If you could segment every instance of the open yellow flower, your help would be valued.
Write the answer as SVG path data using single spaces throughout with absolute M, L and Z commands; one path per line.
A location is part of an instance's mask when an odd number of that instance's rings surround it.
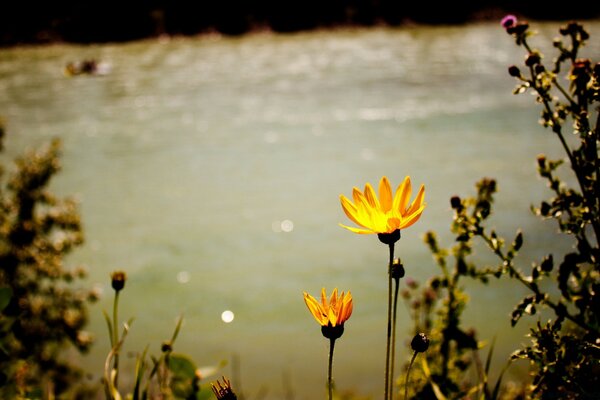
M 347 217 L 362 228 L 352 227 L 340 224 L 343 227 L 353 232 L 361 234 L 389 234 L 408 227 L 415 223 L 420 217 L 426 205 L 424 201 L 424 185 L 421 186 L 414 200 L 409 205 L 409 201 L 412 191 L 410 177 L 406 176 L 404 180 L 398 187 L 393 197 L 389 180 L 384 175 L 379 182 L 379 199 L 370 183 L 366 183 L 364 193 L 354 186 L 352 194 L 353 202 L 340 194 L 341 205 Z
M 332 293 L 328 304 L 326 297 L 326 293 L 325 288 L 322 288 L 321 297 L 321 302 L 319 302 L 312 296 L 306 292 L 304 292 L 304 300 L 309 310 L 317 321 L 322 327 L 330 327 L 343 326 L 344 322 L 351 316 L 353 308 L 352 297 L 350 292 L 344 294 L 344 291 L 338 297 L 338 290 L 336 287 Z

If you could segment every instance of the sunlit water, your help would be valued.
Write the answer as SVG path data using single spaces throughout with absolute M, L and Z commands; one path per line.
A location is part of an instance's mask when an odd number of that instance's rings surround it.
M 395 186 L 408 174 L 416 185 L 425 184 L 428 207 L 419 222 L 405 231 L 397 248 L 410 276 L 422 282 L 438 271 L 421 239 L 426 230 L 436 230 L 448 246 L 451 194 L 472 195 L 474 183 L 483 176 L 497 177 L 500 188 L 493 225 L 510 239 L 519 227 L 526 232 L 521 266 L 526 269 L 551 249 L 562 251 L 570 245 L 553 235 L 554 224 L 539 223 L 528 207 L 549 193 L 534 171 L 536 154 L 561 155 L 556 139 L 537 124 L 538 108 L 530 95 L 512 96 L 514 81 L 506 72 L 508 65 L 522 62 L 523 53 L 496 23 L 459 27 L 347 30 L 286 35 L 258 34 L 240 38 L 201 37 L 85 47 L 64 45 L 0 50 L 0 112 L 8 127 L 6 160 L 55 136 L 63 139 L 63 170 L 51 186 L 57 194 L 74 194 L 80 199 L 87 243 L 69 257 L 69 263 L 89 266 L 89 284 L 104 288 L 103 299 L 91 308 L 92 329 L 98 342 L 83 363 L 90 372 L 100 373 L 108 346 L 102 311 L 111 309 L 110 271 L 123 268 L 129 276 L 121 302 L 121 317 L 135 317 L 125 350 L 140 351 L 147 345 L 157 355 L 162 340 L 169 338 L 180 313 L 186 319 L 174 349 L 190 353 L 200 366 L 208 366 L 236 358 L 239 372 L 228 366 L 218 373 L 232 376 L 250 399 L 262 391 L 264 398 L 316 399 L 324 395 L 328 344 L 301 299 L 304 289 L 317 296 L 322 286 L 352 291 L 356 309 L 337 345 L 334 374 L 338 388 L 378 397 L 382 392 L 385 345 L 387 249 L 372 236 L 355 235 L 338 226 L 346 221 L 338 196 L 387 175 Z M 496 374 L 512 350 L 525 340 L 526 324 L 511 330 L 508 313 L 525 291 L 520 286 L 496 281 L 487 286 L 464 280 L 473 301 L 465 314 L 465 326 L 475 325 L 482 339 L 496 338 L 495 365 Z M 90 57 L 112 64 L 107 76 L 66 78 L 61 72 L 65 63 Z M 410 327 L 406 310 L 401 307 L 399 326 L 399 363 L 406 359 Z M 549 46 L 559 24 L 536 25 L 541 33 L 532 41 L 550 55 Z M 600 54 L 600 23 L 588 23 L 594 42 L 585 49 L 590 55 Z M 227 324 L 220 318 L 224 310 L 232 310 L 234 320 Z

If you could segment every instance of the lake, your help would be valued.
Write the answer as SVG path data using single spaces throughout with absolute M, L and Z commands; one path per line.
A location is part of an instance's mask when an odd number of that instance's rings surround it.
M 348 222 L 339 204 L 339 194 L 351 195 L 352 187 L 376 183 L 386 174 L 394 186 L 410 174 L 415 191 L 422 182 L 426 187 L 427 208 L 418 222 L 406 230 L 396 249 L 410 277 L 423 282 L 438 271 L 422 239 L 424 232 L 434 229 L 445 246 L 451 245 L 449 197 L 474 194 L 474 183 L 485 175 L 497 178 L 499 190 L 492 225 L 510 241 L 519 227 L 526 233 L 519 267 L 526 269 L 550 251 L 563 252 L 572 244 L 556 235 L 554 223 L 541 223 L 528 209 L 550 194 L 536 172 L 536 154 L 562 157 L 557 140 L 537 123 L 540 111 L 531 95 L 511 95 L 516 82 L 507 74 L 507 66 L 522 63 L 524 54 L 496 22 L 455 27 L 420 27 L 353 29 L 291 34 L 259 33 L 237 38 L 209 36 L 149 40 L 131 43 L 86 46 L 62 45 L 0 49 L 0 112 L 7 124 L 5 161 L 56 136 L 63 141 L 62 170 L 52 183 L 53 192 L 79 198 L 87 243 L 68 257 L 70 265 L 86 264 L 91 274 L 85 283 L 103 290 L 103 299 L 91 307 L 90 328 L 98 340 L 91 353 L 80 360 L 88 370 L 99 375 L 109 345 L 101 310 L 111 310 L 110 272 L 122 268 L 129 276 L 121 300 L 123 319 L 135 317 L 125 348 L 127 352 L 142 351 L 146 345 L 157 355 L 162 341 L 169 338 L 180 313 L 186 318 L 174 350 L 189 353 L 200 366 L 212 366 L 229 359 L 230 364 L 206 380 L 233 375 L 234 388 L 242 388 L 247 397 L 310 399 L 325 397 L 328 344 L 303 302 L 302 291 L 318 295 L 322 286 L 353 292 L 354 312 L 336 346 L 334 377 L 339 388 L 378 398 L 382 392 L 385 350 L 387 248 L 373 236 L 355 235 L 337 225 Z M 518 344 L 526 342 L 527 325 L 538 317 L 526 318 L 511 330 L 509 313 L 526 291 L 515 283 L 494 280 L 488 286 L 464 280 L 473 301 L 465 313 L 465 326 L 476 326 L 481 340 L 496 337 L 495 375 Z M 62 68 L 69 62 L 93 57 L 111 66 L 108 75 L 65 77 Z M 410 323 L 406 307 L 400 306 L 398 330 L 398 365 L 409 357 Z M 534 23 L 538 34 L 530 42 L 552 58 L 551 42 L 560 23 Z M 600 20 L 586 23 L 593 39 L 584 52 L 595 57 L 600 53 Z M 231 309 L 235 317 L 231 323 L 222 322 L 221 313 Z M 484 262 L 494 261 L 482 250 L 474 256 Z M 523 371 L 517 367 L 508 374 L 517 379 Z

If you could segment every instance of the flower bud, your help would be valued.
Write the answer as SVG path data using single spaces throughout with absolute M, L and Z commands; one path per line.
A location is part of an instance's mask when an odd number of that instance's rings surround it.
M 542 271 L 547 272 L 551 272 L 553 268 L 553 259 L 552 255 L 548 255 L 550 256 L 545 257 L 542 262 L 540 267 Z
M 540 169 L 545 169 L 546 167 L 546 156 L 542 154 L 541 154 L 537 156 L 537 162 Z
M 509 67 L 508 71 L 510 76 L 517 77 L 521 77 L 521 73 L 518 67 L 514 65 L 513 65 Z
M 166 353 L 167 352 L 172 352 L 173 348 L 172 347 L 172 342 L 169 340 L 165 341 L 164 341 L 161 346 L 161 351 Z
M 462 205 L 461 200 L 459 196 L 452 196 L 450 200 L 450 202 L 452 209 L 457 209 L 457 210 L 462 208 Z
M 501 21 L 501 25 L 506 29 L 509 28 L 513 26 L 517 23 L 517 19 L 516 16 L 509 14 L 510 15 L 506 15 Z
M 429 339 L 426 335 L 425 333 L 417 333 L 419 334 L 415 335 L 411 342 L 411 347 L 416 353 L 424 352 L 428 349 L 429 345 Z
M 401 263 L 399 259 L 395 259 L 393 263 L 391 271 L 392 278 L 396 279 L 397 280 L 405 276 L 405 270 L 402 263 Z
M 536 65 L 540 63 L 541 59 L 540 55 L 537 53 L 532 53 L 528 55 L 525 60 L 525 64 L 530 67 Z
M 540 214 L 545 217 L 551 216 L 550 215 L 551 211 L 551 207 L 550 204 L 544 201 L 541 203 L 540 210 Z
M 545 67 L 541 64 L 537 64 L 536 66 L 535 64 L 534 71 L 537 76 L 538 75 L 546 71 Z
M 126 273 L 123 271 L 114 271 L 111 275 L 111 284 L 113 289 L 117 292 L 118 292 L 123 289 L 125 284 L 126 278 Z

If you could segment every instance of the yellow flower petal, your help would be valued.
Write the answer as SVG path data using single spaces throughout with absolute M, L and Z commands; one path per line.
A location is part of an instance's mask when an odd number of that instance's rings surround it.
M 321 302 L 322 308 L 325 312 L 325 314 L 327 314 L 328 306 L 326 297 L 326 293 L 325 288 L 322 288 L 321 295 Z
M 362 234 L 373 234 L 377 232 L 371 230 L 358 228 L 352 227 L 347 226 L 342 224 L 338 224 L 342 227 L 351 231 L 355 233 Z
M 379 192 L 381 208 L 383 212 L 387 212 L 391 210 L 392 206 L 392 195 L 391 186 L 389 180 L 385 176 L 381 178 L 379 185 Z
M 343 292 L 342 293 L 342 305 L 340 309 L 340 317 L 339 321 L 340 323 L 344 323 L 351 315 L 353 310 L 353 306 L 352 297 L 349 291 L 345 296 Z
M 415 223 L 420 217 L 425 207 L 425 205 L 424 205 L 416 212 L 407 217 L 406 219 L 402 221 L 401 227 L 400 229 L 408 228 L 409 227 Z
M 404 180 L 398 187 L 394 198 L 393 211 L 400 217 L 404 216 L 407 208 L 410 196 L 412 191 L 410 177 L 407 176 Z
M 409 215 L 414 213 L 424 205 L 424 185 L 421 185 L 419 191 L 417 195 L 413 201 L 408 211 L 407 209 L 407 214 Z
M 359 212 L 356 206 L 350 202 L 351 201 L 344 196 L 345 195 L 340 195 L 340 198 L 343 210 L 348 217 L 350 219 L 355 223 L 358 225 L 363 226 L 360 220 L 359 216 Z
M 309 293 L 304 292 L 304 299 L 307 306 L 312 315 L 316 319 L 319 324 L 323 325 L 323 323 L 326 319 L 326 315 L 323 311 L 320 305 L 315 298 L 308 294 Z
M 371 208 L 376 209 L 380 209 L 380 205 L 373 188 L 370 184 L 370 183 L 365 184 L 365 189 L 364 194 Z

